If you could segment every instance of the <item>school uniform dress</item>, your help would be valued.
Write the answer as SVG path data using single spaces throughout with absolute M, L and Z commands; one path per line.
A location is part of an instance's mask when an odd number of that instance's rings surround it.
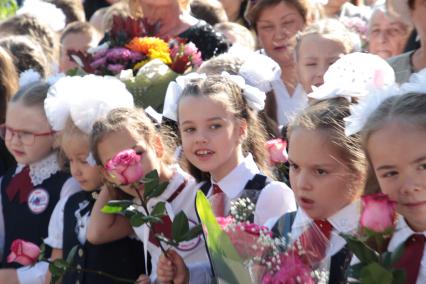
M 224 215 L 229 215 L 231 202 L 243 197 L 249 197 L 255 205 L 254 219 L 254 223 L 263 225 L 271 218 L 276 218 L 287 212 L 291 212 L 297 209 L 294 195 L 292 190 L 284 183 L 268 179 L 262 175 L 254 160 L 252 155 L 248 154 L 239 165 L 237 165 L 234 169 L 218 182 L 210 181 L 211 185 L 208 191 L 207 196 L 211 201 L 214 197 L 214 188 L 216 184 L 225 195 Z M 263 176 L 266 180 L 259 189 L 256 183 L 251 182 L 255 176 Z
M 199 222 L 195 208 L 195 203 L 196 193 L 198 189 L 197 184 L 193 178 L 182 170 L 179 166 L 175 165 L 173 167 L 174 173 L 162 195 L 154 198 L 150 199 L 147 205 L 149 210 L 152 210 L 155 205 L 159 202 L 165 202 L 168 215 L 172 218 L 182 210 L 188 218 L 190 228 L 200 223 Z M 208 261 L 208 257 L 204 241 L 201 235 L 189 241 L 181 243 L 176 250 L 184 259 L 187 266 L 195 263 Z M 156 272 L 158 259 L 162 252 L 153 233 L 146 224 L 138 227 L 134 227 L 135 232 L 144 245 L 145 258 L 149 252 L 151 256 L 152 271 L 150 277 L 153 282 L 156 278 Z M 171 236 L 171 220 L 163 217 L 163 223 L 154 225 L 156 233 L 163 233 L 167 236 Z M 191 279 L 190 283 L 204 283 L 198 279 Z M 163 247 L 167 250 L 169 246 L 163 243 Z M 141 207 L 137 208 L 143 212 Z M 144 262 L 147 263 L 147 258 Z
M 388 248 L 389 251 L 395 251 L 403 243 L 407 244 L 413 240 L 409 239 L 416 234 L 416 235 L 422 238 L 426 237 L 426 231 L 420 232 L 414 232 L 408 225 L 403 217 L 399 215 L 398 219 L 396 229 L 389 243 Z M 409 260 L 409 266 L 419 265 L 419 270 L 416 278 L 412 273 L 408 272 L 407 274 L 414 276 L 414 280 L 411 282 L 406 281 L 406 283 L 414 283 L 421 284 L 426 283 L 426 249 L 423 242 L 423 248 L 418 249 L 420 259 L 419 263 L 414 263 L 416 262 L 415 257 L 412 256 L 408 258 Z M 407 251 L 409 249 L 405 247 L 404 251 Z M 405 256 L 403 255 L 401 258 Z
M 338 234 L 341 233 L 353 234 L 357 231 L 360 215 L 360 202 L 357 201 L 348 205 L 326 220 L 332 225 L 331 235 L 326 248 L 325 255 L 319 266 L 320 271 L 329 271 L 329 279 L 328 283 L 332 284 L 341 283 L 346 283 L 348 269 L 352 258 L 352 254 L 346 246 L 346 241 Z M 278 233 L 282 236 L 286 236 L 290 235 L 290 242 L 294 242 L 300 238 L 302 234 L 310 228 L 314 221 L 306 213 L 302 208 L 299 208 L 297 212 L 288 213 L 281 217 L 275 224 L 273 231 Z
M 83 268 L 105 272 L 118 277 L 136 280 L 140 274 L 145 274 L 144 256 L 142 243 L 138 239 L 128 237 L 109 243 L 98 245 L 94 245 L 87 241 L 86 236 L 87 228 L 90 221 L 90 215 L 95 202 L 94 194 L 92 192 L 80 191 L 61 201 L 56 207 L 51 219 L 49 226 L 49 237 L 45 239 L 45 243 L 54 248 L 63 249 L 63 257 L 66 258 L 71 250 L 76 247 L 76 253 L 72 261 L 77 268 Z M 68 272 L 63 276 L 62 283 L 100 283 L 107 284 L 120 283 L 112 279 L 94 273 L 84 272 L 80 273 L 72 272 Z
M 2 177 L 1 184 L 1 209 L 0 218 L 3 222 L 2 234 L 0 234 L 0 247 L 2 250 L 2 261 L 1 266 L 4 268 L 17 268 L 21 265 L 14 263 L 7 263 L 6 259 L 10 252 L 11 243 L 16 239 L 22 239 L 40 245 L 43 239 L 47 236 L 50 217 L 53 210 L 59 200 L 79 190 L 78 185 L 75 180 L 71 178 L 69 174 L 61 171 L 57 161 L 57 156 L 55 152 L 40 161 L 27 166 L 19 165 L 9 171 Z M 23 269 L 18 271 L 18 277 L 21 283 L 34 283 L 34 275 L 30 275 Z

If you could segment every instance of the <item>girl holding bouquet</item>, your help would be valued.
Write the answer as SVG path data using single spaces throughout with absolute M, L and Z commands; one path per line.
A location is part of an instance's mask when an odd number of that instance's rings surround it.
M 186 76 L 178 77 L 176 82 L 170 83 L 166 98 L 176 98 L 175 108 L 182 144 L 183 155 L 193 176 L 202 183 L 201 188 L 210 201 L 216 216 L 229 216 L 230 202 L 247 196 L 255 205 L 253 221 L 257 224 L 263 224 L 270 218 L 276 218 L 286 212 L 290 212 L 296 209 L 293 192 L 286 184 L 272 180 L 263 174 L 271 173 L 266 165 L 265 132 L 258 119 L 258 111 L 264 107 L 265 94 L 256 88 L 247 85 L 242 77 L 225 73 L 221 75 L 190 74 Z M 160 281 L 166 282 L 183 276 L 178 273 L 168 273 L 175 267 L 179 270 L 179 265 L 173 259 L 161 262 L 158 272 Z M 203 269 L 201 265 L 194 267 L 187 263 L 190 268 L 191 275 Z
M 106 118 L 98 120 L 94 125 L 91 138 L 94 157 L 100 165 L 104 167 L 104 175 L 111 183 L 120 184 L 117 180 L 125 177 L 116 173 L 114 179 L 110 174 L 106 166 L 117 160 L 116 156 L 124 150 L 130 150 L 133 159 L 138 160 L 143 173 L 147 173 L 155 169 L 161 182 L 169 182 L 163 193 L 157 197 L 149 199 L 146 206 L 151 213 L 157 203 L 164 202 L 169 216 L 175 215 L 182 211 L 188 216 L 189 228 L 199 224 L 196 214 L 194 201 L 197 188 L 195 180 L 181 169 L 178 165 L 173 163 L 172 156 L 169 152 L 160 135 L 151 121 L 142 110 L 125 108 L 120 108 L 111 111 Z M 166 237 L 170 237 L 171 229 L 170 219 L 163 220 L 162 226 L 157 226 L 155 232 L 145 224 L 137 227 L 132 227 L 127 219 L 122 216 L 105 214 L 100 211 L 109 200 L 116 199 L 107 188 L 103 188 L 100 193 L 92 211 L 92 220 L 88 229 L 87 239 L 95 244 L 100 244 L 113 241 L 135 233 L 144 244 L 146 258 L 148 251 L 151 256 L 152 272 L 150 276 L 151 281 L 156 280 L 156 266 L 161 250 L 160 246 L 169 247 L 164 244 L 160 244 L 155 237 L 155 233 L 163 233 Z M 200 235 L 188 241 L 180 244 L 177 248 L 178 254 L 188 263 L 208 262 L 208 258 L 204 243 Z M 122 191 L 134 197 L 139 202 L 139 196 L 143 194 L 143 187 L 132 188 L 131 186 L 118 185 Z M 194 283 L 203 283 L 203 278 L 194 277 L 190 280 Z M 145 283 L 150 279 L 142 274 L 138 282 Z M 117 189 L 112 189 L 115 194 Z M 205 277 L 201 273 L 199 277 Z
M 397 87 L 371 94 L 359 103 L 359 107 L 353 109 L 348 121 L 351 127 L 346 130 L 352 133 L 361 130 L 366 153 L 370 159 L 372 169 L 383 193 L 387 194 L 396 204 L 396 210 L 400 215 L 397 220 L 395 231 L 388 245 L 388 251 L 394 251 L 404 244 L 403 254 L 395 264 L 395 268 L 404 270 L 406 283 L 412 284 L 419 283 L 425 283 L 426 279 L 425 257 L 426 215 L 426 163 L 425 158 L 426 148 L 424 143 L 426 122 L 426 116 L 424 110 L 426 106 L 426 70 L 424 69 L 418 73 L 414 73 L 408 82 L 402 85 L 398 91 Z

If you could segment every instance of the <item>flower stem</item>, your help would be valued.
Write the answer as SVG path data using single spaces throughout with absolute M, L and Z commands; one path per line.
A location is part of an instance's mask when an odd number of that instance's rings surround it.
M 147 205 L 144 198 L 142 196 L 137 187 L 132 186 L 136 192 L 138 196 L 141 201 L 141 205 L 144 209 L 145 210 L 147 215 L 149 215 L 150 214 L 148 210 Z M 168 256 L 167 252 L 162 245 L 160 240 L 156 237 L 157 240 L 159 244 L 159 246 L 163 254 L 168 258 Z M 153 231 L 154 235 L 156 235 L 156 233 L 154 229 L 151 225 L 152 224 L 148 223 L 147 224 L 149 228 L 149 229 Z

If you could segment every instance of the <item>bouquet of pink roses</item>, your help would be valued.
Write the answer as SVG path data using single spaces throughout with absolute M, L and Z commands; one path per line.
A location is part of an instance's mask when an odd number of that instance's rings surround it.
M 327 276 L 315 267 L 309 265 L 301 255 L 294 250 L 294 244 L 288 244 L 285 238 L 273 237 L 273 234 L 267 227 L 255 224 L 249 221 L 253 216 L 255 205 L 247 198 L 239 199 L 231 204 L 231 216 L 215 218 L 210 208 L 209 202 L 200 191 L 197 196 L 197 209 L 204 227 L 215 276 L 219 280 L 223 280 L 230 283 L 260 283 L 264 284 L 327 283 Z
M 134 95 L 135 103 L 145 107 L 150 106 L 161 112 L 167 84 L 179 75 L 198 67 L 202 63 L 201 54 L 193 43 L 177 38 L 162 39 L 155 36 L 157 28 L 149 24 L 143 19 L 122 18 L 115 15 L 112 27 L 108 35 L 109 39 L 99 46 L 91 49 L 86 53 L 78 51 L 70 51 L 69 56 L 87 73 L 93 74 L 118 76 L 126 85 L 130 92 Z

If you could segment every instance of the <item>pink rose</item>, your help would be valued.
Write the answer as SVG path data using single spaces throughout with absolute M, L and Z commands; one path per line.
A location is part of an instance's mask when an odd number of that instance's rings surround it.
M 282 253 L 280 256 L 281 263 L 280 268 L 276 273 L 272 275 L 269 273 L 265 274 L 262 280 L 262 284 L 294 284 L 298 283 L 311 284 L 315 283 L 311 275 L 311 270 L 302 260 L 297 254 L 286 253 Z
M 34 264 L 37 260 L 40 254 L 40 250 L 38 246 L 30 242 L 26 242 L 26 241 L 19 239 L 15 239 L 17 240 L 14 240 L 11 246 L 11 253 L 8 255 L 7 260 L 8 263 L 15 262 L 25 266 Z
M 361 227 L 378 233 L 382 233 L 389 229 L 393 228 L 395 223 L 396 215 L 395 209 L 396 203 L 388 198 L 388 196 L 382 193 L 378 193 L 376 194 L 367 195 L 362 197 L 362 208 L 360 222 Z
M 285 140 L 281 139 L 274 139 L 266 142 L 266 147 L 269 154 L 269 156 L 271 164 L 285 163 L 288 159 L 288 156 L 286 148 L 287 147 L 287 143 Z
M 234 219 L 230 216 L 226 216 L 228 217 L 216 217 L 216 219 L 222 230 L 223 230 L 229 225 L 234 222 Z
M 141 157 L 132 149 L 128 149 L 120 152 L 110 160 L 109 160 L 105 166 L 105 168 L 109 175 L 120 185 L 127 185 L 131 184 L 140 180 L 143 175 L 143 171 L 142 166 L 140 162 Z

